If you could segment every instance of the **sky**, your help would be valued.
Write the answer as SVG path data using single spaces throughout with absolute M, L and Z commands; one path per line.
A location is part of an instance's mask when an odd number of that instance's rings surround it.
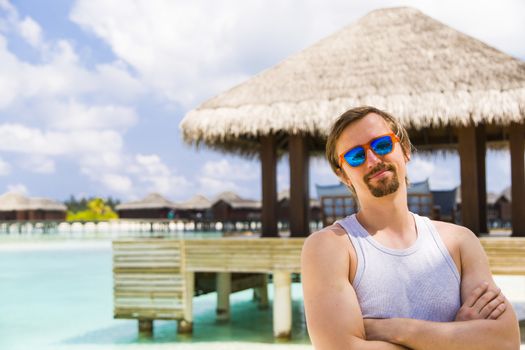
M 234 191 L 243 197 L 259 199 L 261 191 L 260 162 L 201 148 L 196 149 L 183 143 L 179 123 L 187 112 L 205 101 L 348 25 L 377 7 L 412 6 L 448 25 L 515 57 L 525 60 L 525 2 L 521 0 L 475 1 L 442 0 L 438 1 L 249 0 L 192 0 L 75 0 L 0 0 L 0 193 L 14 191 L 31 196 L 46 197 L 62 201 L 71 196 L 111 196 L 126 201 L 139 199 L 152 192 L 157 192 L 174 201 L 184 201 L 197 194 L 212 198 L 222 191 Z M 409 178 L 413 183 L 429 178 L 431 189 L 448 189 L 459 185 L 459 160 L 455 155 L 423 157 L 415 155 L 409 164 Z M 487 191 L 498 193 L 510 184 L 510 158 L 508 152 L 487 152 Z M 338 181 L 323 158 L 312 158 L 310 164 L 311 197 L 316 197 L 314 184 L 334 184 Z M 278 164 L 278 191 L 289 188 L 288 159 L 284 157 Z

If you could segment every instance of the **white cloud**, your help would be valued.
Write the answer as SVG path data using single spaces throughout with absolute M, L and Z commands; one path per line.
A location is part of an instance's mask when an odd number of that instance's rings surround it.
M 122 139 L 119 133 L 109 130 L 74 130 L 69 132 L 53 131 L 41 131 L 40 129 L 32 128 L 20 124 L 0 123 L 0 150 L 40 155 L 67 155 L 102 154 L 107 151 L 119 151 L 122 147 Z
M 248 181 L 260 178 L 261 169 L 260 168 L 260 163 L 254 163 L 250 164 L 242 160 L 235 162 L 230 161 L 226 159 L 223 159 L 218 161 L 208 161 L 204 164 L 202 173 L 203 173 L 205 177 L 209 177 L 219 179 L 227 179 L 237 181 Z
M 83 173 L 93 178 L 97 178 L 100 174 L 111 173 L 122 171 L 125 169 L 130 162 L 129 159 L 130 157 L 123 154 L 118 150 L 107 149 L 103 152 L 97 153 L 84 154 L 79 160 L 82 173 Z
M 132 180 L 128 177 L 116 174 L 105 174 L 100 177 L 101 183 L 108 189 L 117 193 L 122 194 L 129 194 L 132 189 Z
M 209 197 L 212 197 L 222 192 L 228 191 L 232 191 L 242 196 L 243 194 L 243 189 L 233 182 L 233 181 L 217 179 L 205 176 L 201 176 L 198 180 L 199 184 L 199 189 L 198 193 L 202 193 Z
M 42 43 L 42 30 L 39 24 L 29 17 L 25 17 L 24 20 L 20 21 L 18 24 L 21 36 L 33 47 L 39 47 Z
M 18 183 L 14 184 L 11 184 L 7 185 L 7 192 L 11 192 L 18 193 L 24 195 L 28 195 L 29 192 L 27 188 L 24 184 Z
M 0 0 L 0 8 L 7 11 L 13 11 L 13 8 L 9 1 L 10 0 Z
M 169 168 L 161 159 L 158 155 L 154 154 L 147 155 L 137 154 L 135 157 L 135 165 L 131 167 L 131 171 L 138 179 L 138 181 L 144 183 L 148 192 L 157 192 L 178 197 L 179 198 L 189 195 L 192 188 L 191 183 L 184 177 L 173 174 Z
M 237 159 L 222 159 L 215 161 L 208 161 L 204 163 L 197 179 L 199 186 L 196 190 L 197 193 L 201 193 L 211 197 L 225 191 L 234 191 L 242 197 L 251 198 L 255 198 L 260 197 L 261 171 L 260 162 L 256 162 Z
M 11 167 L 9 163 L 0 158 L 0 176 L 5 176 L 10 174 L 11 172 Z
M 35 173 L 46 174 L 50 174 L 55 173 L 55 162 L 51 159 L 47 157 L 40 156 L 34 155 L 35 156 L 24 157 L 22 162 L 22 166 L 30 171 Z
M 331 184 L 335 184 L 339 183 L 339 179 L 337 177 L 333 172 L 326 158 L 314 157 L 310 157 L 310 172 L 313 185 L 314 184 L 324 184 L 322 185 Z
M 183 176 L 177 174 L 174 169 L 170 169 L 157 154 L 137 154 L 133 155 L 122 152 L 115 152 L 109 151 L 104 153 L 85 155 L 79 160 L 81 167 L 81 172 L 94 182 L 102 185 L 104 189 L 115 192 L 127 199 L 138 198 L 152 192 L 157 192 L 170 197 L 178 199 L 185 199 L 194 194 L 194 185 Z
M 444 22 L 492 44 L 511 54 L 525 57 L 525 48 L 520 37 L 525 30 L 523 18 L 525 6 L 521 0 L 505 0 L 497 2 L 481 1 L 461 1 L 445 0 L 438 3 L 412 0 L 396 1 L 388 0 L 357 3 L 344 0 L 335 0 L 328 3 L 315 0 L 278 2 L 269 6 L 266 0 L 243 2 L 228 0 L 218 2 L 200 1 L 185 2 L 165 0 L 154 1 L 140 0 L 128 2 L 97 0 L 77 0 L 70 15 L 72 20 L 108 43 L 116 55 L 136 69 L 145 84 L 172 101 L 188 106 L 230 87 L 263 69 L 275 64 L 291 54 L 344 27 L 375 8 L 405 5 L 414 6 Z M 504 24 L 493 18 L 505 18 Z
M 140 1 L 125 3 L 89 0 L 77 1 L 71 13 L 72 20 L 100 37 L 108 43 L 116 55 L 136 69 L 145 83 L 170 100 L 188 106 L 203 98 L 235 84 L 249 77 L 254 63 L 261 69 L 282 59 L 284 54 L 292 53 L 308 42 L 311 31 L 305 20 L 298 26 L 290 26 L 289 13 L 300 11 L 302 7 L 292 2 L 282 3 L 278 6 L 268 6 L 265 1 L 252 1 L 248 3 L 235 1 L 224 1 L 217 3 L 206 1 L 193 1 L 189 3 L 169 1 Z M 268 26 L 267 19 L 272 16 L 272 25 Z M 296 19 L 301 18 L 302 13 L 295 14 Z M 284 37 L 283 32 L 290 34 Z M 260 16 L 265 12 L 268 16 Z
M 46 58 L 42 64 L 31 64 L 21 61 L 8 50 L 6 38 L 0 35 L 0 59 L 2 63 L 0 67 L 0 110 L 14 106 L 19 102 L 25 102 L 34 100 L 51 99 L 59 101 L 63 99 L 70 100 L 80 100 L 89 98 L 105 104 L 130 103 L 146 91 L 137 79 L 132 76 L 121 61 L 97 65 L 93 70 L 88 70 L 82 66 L 77 55 L 69 42 L 62 40 L 54 44 L 53 49 L 48 50 L 50 58 Z
M 66 103 L 59 103 L 52 101 L 43 104 L 38 110 L 51 128 L 62 130 L 108 129 L 125 130 L 136 123 L 138 120 L 138 116 L 132 108 L 112 105 L 104 105 L 100 106 L 94 105 L 86 105 L 73 100 Z

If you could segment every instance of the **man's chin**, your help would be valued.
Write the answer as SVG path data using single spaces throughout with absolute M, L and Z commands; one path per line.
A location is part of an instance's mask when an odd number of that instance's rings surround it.
M 374 197 L 379 198 L 387 196 L 396 193 L 399 189 L 399 183 L 396 178 L 389 181 L 388 182 L 386 178 L 382 180 L 379 185 L 373 185 L 369 183 L 367 184 L 369 189 L 371 193 Z

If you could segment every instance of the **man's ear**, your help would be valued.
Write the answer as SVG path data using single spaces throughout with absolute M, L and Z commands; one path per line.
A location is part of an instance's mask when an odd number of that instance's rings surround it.
M 410 161 L 411 157 L 411 153 L 409 149 L 406 153 L 404 152 L 403 151 L 405 160 L 406 163 Z
M 348 187 L 352 187 L 352 185 L 351 181 L 342 168 L 338 168 L 340 169 L 337 169 L 336 174 L 340 181 L 346 185 Z

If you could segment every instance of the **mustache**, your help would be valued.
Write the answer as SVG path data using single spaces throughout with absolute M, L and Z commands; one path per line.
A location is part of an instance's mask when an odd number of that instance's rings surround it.
M 395 169 L 393 165 L 391 164 L 379 163 L 368 173 L 364 176 L 364 180 L 367 182 L 368 182 L 370 178 L 376 174 L 381 171 L 391 171 L 395 172 Z

